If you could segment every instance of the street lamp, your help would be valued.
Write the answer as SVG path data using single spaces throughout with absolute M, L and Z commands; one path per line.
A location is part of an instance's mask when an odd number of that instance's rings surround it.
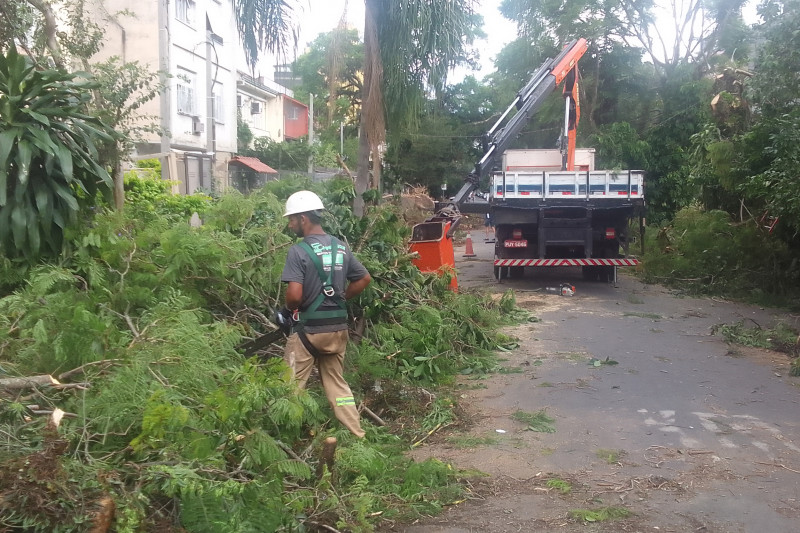
M 445 201 L 445 194 L 447 189 L 447 185 L 448 184 L 444 183 L 441 185 L 442 195 L 442 201 Z

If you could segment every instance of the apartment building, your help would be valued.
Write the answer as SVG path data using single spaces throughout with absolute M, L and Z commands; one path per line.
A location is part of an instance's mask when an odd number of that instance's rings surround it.
M 238 71 L 237 94 L 237 105 L 240 115 L 255 137 L 268 137 L 273 140 L 278 141 L 297 139 L 308 134 L 309 129 L 308 108 L 305 104 L 294 99 L 291 91 L 271 80 L 266 79 L 262 76 L 256 78 L 242 71 Z
M 306 135 L 308 128 L 307 110 L 298 109 L 304 105 L 293 100 L 290 91 L 270 81 L 260 80 L 244 73 L 246 65 L 238 34 L 231 0 L 105 0 L 97 3 L 97 17 L 105 22 L 106 38 L 100 57 L 118 56 L 124 61 L 138 61 L 154 71 L 160 71 L 166 88 L 159 97 L 142 107 L 141 114 L 158 117 L 161 134 L 153 134 L 137 145 L 133 159 L 161 158 L 163 177 L 177 182 L 176 191 L 187 194 L 200 190 L 222 190 L 231 185 L 229 163 L 237 149 L 237 115 L 246 101 L 249 106 L 243 116 L 246 121 L 259 119 L 257 134 L 280 140 Z M 292 118 L 287 128 L 286 113 Z

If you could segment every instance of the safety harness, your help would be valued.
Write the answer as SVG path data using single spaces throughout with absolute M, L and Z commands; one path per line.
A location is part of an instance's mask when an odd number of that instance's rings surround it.
M 331 237 L 330 253 L 323 252 L 322 259 L 306 241 L 299 242 L 299 247 L 306 252 L 317 271 L 323 286 L 322 291 L 312 302 L 307 309 L 299 314 L 299 322 L 296 330 L 301 341 L 309 353 L 316 358 L 320 356 L 319 352 L 311 343 L 304 331 L 305 326 L 316 326 L 345 323 L 347 319 L 347 312 L 345 300 L 341 294 L 337 294 L 333 285 L 333 278 L 337 262 L 340 255 L 339 242 L 336 238 Z M 330 269 L 326 273 L 323 262 L 330 261 Z

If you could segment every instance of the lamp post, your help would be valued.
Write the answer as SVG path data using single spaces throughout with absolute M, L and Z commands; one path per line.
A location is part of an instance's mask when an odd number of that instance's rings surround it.
M 448 184 L 444 183 L 441 185 L 442 195 L 442 201 L 445 201 L 445 194 L 447 189 L 447 185 Z

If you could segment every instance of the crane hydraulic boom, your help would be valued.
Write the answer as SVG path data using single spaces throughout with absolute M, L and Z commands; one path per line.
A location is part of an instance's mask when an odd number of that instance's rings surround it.
M 547 96 L 564 81 L 563 93 L 566 101 L 565 122 L 561 143 L 564 170 L 574 170 L 575 135 L 580 114 L 578 94 L 578 80 L 577 63 L 589 47 L 585 39 L 581 38 L 571 41 L 554 59 L 548 59 L 537 69 L 523 89 L 518 92 L 514 100 L 491 128 L 484 136 L 484 155 L 476 164 L 474 170 L 467 178 L 466 182 L 453 199 L 453 203 L 460 207 L 471 191 L 477 188 L 481 179 L 487 175 L 504 152 L 518 136 L 533 114 L 542 104 Z M 516 107 L 517 111 L 508 121 L 508 117 Z

